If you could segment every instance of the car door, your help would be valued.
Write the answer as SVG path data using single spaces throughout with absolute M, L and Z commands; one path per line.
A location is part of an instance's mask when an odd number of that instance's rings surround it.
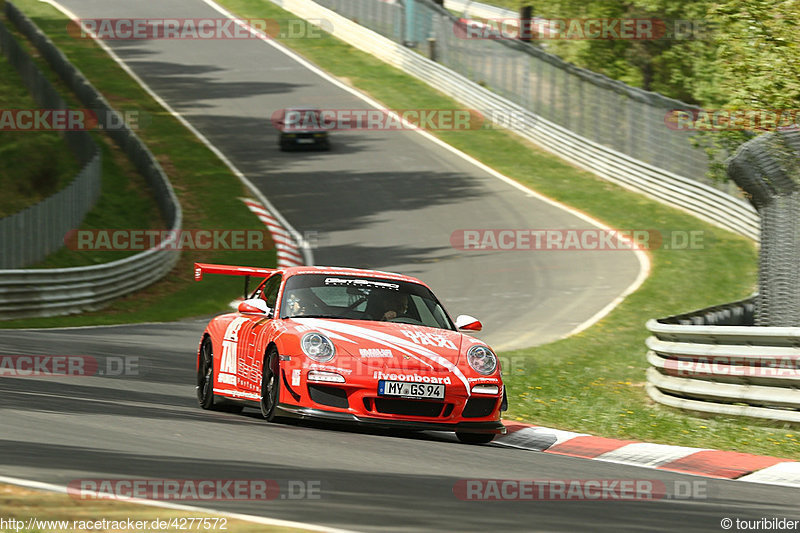
M 259 288 L 253 293 L 252 298 L 259 298 L 264 300 L 270 309 L 270 314 L 259 317 L 254 316 L 247 334 L 247 340 L 244 344 L 244 371 L 242 376 L 244 379 L 240 381 L 240 387 L 250 393 L 259 393 L 261 384 L 261 368 L 265 351 L 274 329 L 271 325 L 276 314 L 276 306 L 278 294 L 281 285 L 282 277 L 281 273 L 276 273 L 265 280 Z

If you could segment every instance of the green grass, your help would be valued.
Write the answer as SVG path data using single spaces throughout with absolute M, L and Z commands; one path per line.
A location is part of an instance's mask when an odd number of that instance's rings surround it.
M 102 152 L 102 168 L 101 191 L 95 206 L 90 209 L 77 229 L 83 230 L 134 229 L 162 229 L 166 227 L 156 206 L 155 199 L 143 177 L 137 173 L 132 164 L 108 136 L 93 130 L 91 136 Z M 81 266 L 103 263 L 127 257 L 135 252 L 121 250 L 107 251 L 80 251 L 64 246 L 41 261 L 24 268 L 57 268 Z M 42 73 L 56 89 L 70 109 L 80 109 L 84 107 L 69 89 L 40 56 L 38 52 L 10 21 L 4 19 L 6 26 L 20 45 L 33 59 Z M 31 146 L 15 158 L 21 162 L 30 161 L 39 165 L 59 163 L 59 153 L 52 158 L 30 157 L 30 154 L 47 153 L 43 147 Z M 77 172 L 77 165 L 75 169 L 70 169 L 70 180 Z
M 126 526 L 128 520 L 147 523 L 137 526 L 139 531 L 156 531 L 173 533 L 181 531 L 225 531 L 229 533 L 286 533 L 308 531 L 304 529 L 281 526 L 271 526 L 229 518 L 213 513 L 198 511 L 180 511 L 114 500 L 81 498 L 77 494 L 73 495 L 28 489 L 8 484 L 0 484 L 0 516 L 7 522 L 11 519 L 33 525 L 31 518 L 41 521 L 69 521 L 66 528 L 51 523 L 50 527 L 40 522 L 38 528 L 26 529 L 3 528 L 4 532 L 36 533 L 54 531 L 81 533 L 100 530 L 101 521 L 106 520 L 106 528 L 101 531 L 131 532 Z M 157 527 L 141 527 L 151 525 L 157 519 Z M 115 522 L 122 527 L 113 528 Z M 208 520 L 203 524 L 202 519 Z
M 486 129 L 466 132 L 435 132 L 436 136 L 514 179 L 617 228 L 704 231 L 705 247 L 692 250 L 650 250 L 652 272 L 641 288 L 595 326 L 567 339 L 537 347 L 503 354 L 511 408 L 506 418 L 605 436 L 800 458 L 800 438 L 788 425 L 728 417 L 706 418 L 663 407 L 649 400 L 644 391 L 646 320 L 743 298 L 754 291 L 757 273 L 757 254 L 754 242 L 605 181 L 576 168 L 505 131 Z M 333 75 L 367 93 L 391 109 L 451 109 L 460 107 L 456 102 L 419 81 L 327 35 L 319 39 L 296 39 L 283 42 Z M 293 16 L 264 0 L 221 0 L 222 4 L 242 17 L 284 19 Z
M 155 155 L 169 177 L 182 205 L 184 217 L 184 229 L 264 229 L 263 225 L 238 198 L 249 195 L 244 186 L 199 140 L 163 109 L 98 47 L 91 40 L 74 38 L 67 33 L 66 18 L 52 7 L 33 0 L 20 0 L 15 3 L 44 30 L 55 43 L 106 97 L 115 108 L 137 112 L 146 117 L 145 126 L 137 132 Z M 145 289 L 118 299 L 102 310 L 73 316 L 0 322 L 0 327 L 48 327 L 172 320 L 215 313 L 227 308 L 227 302 L 241 294 L 241 280 L 213 276 L 202 283 L 193 282 L 192 262 L 199 261 L 268 266 L 275 265 L 275 250 L 256 251 L 184 251 L 176 268 L 163 280 Z M 134 224 L 125 214 L 126 209 L 139 210 L 134 204 L 139 201 L 125 189 L 121 176 L 120 181 L 111 183 L 107 189 L 115 192 L 113 197 L 107 199 L 109 208 L 96 217 L 88 216 L 83 227 L 144 229 L 148 220 L 140 220 Z M 50 258 L 43 266 L 84 263 L 112 259 L 111 252 L 99 252 L 83 257 L 81 252 L 62 251 L 60 257 Z M 111 157 L 121 164 L 118 157 Z
M 59 134 L 54 131 L 1 131 L 0 136 L 0 192 L 0 218 L 15 214 L 55 193 L 68 185 L 80 169 L 79 163 Z M 27 110 L 40 108 L 28 91 L 16 69 L 0 53 L 0 110 Z M 49 157 L 30 157 L 30 154 L 45 154 Z

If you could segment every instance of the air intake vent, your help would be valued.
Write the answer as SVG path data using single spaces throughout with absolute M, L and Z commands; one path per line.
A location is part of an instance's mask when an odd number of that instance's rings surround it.
M 349 406 L 346 391 L 337 387 L 309 384 L 308 387 L 310 397 L 314 402 L 331 407 L 344 408 L 348 408 Z

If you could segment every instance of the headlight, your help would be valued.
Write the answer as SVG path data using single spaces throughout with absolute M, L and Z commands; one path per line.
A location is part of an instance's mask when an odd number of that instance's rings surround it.
M 493 373 L 497 367 L 497 357 L 487 346 L 477 345 L 469 349 L 467 356 L 468 363 L 472 369 L 483 375 L 488 375 Z
M 301 346 L 304 353 L 311 358 L 319 362 L 328 362 L 334 357 L 335 351 L 333 343 L 324 335 L 320 333 L 313 332 L 305 334 L 301 341 Z

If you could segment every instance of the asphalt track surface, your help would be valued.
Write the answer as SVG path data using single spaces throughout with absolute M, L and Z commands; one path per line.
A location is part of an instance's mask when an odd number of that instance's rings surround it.
M 194 397 L 194 360 L 203 321 L 62 330 L 0 332 L 0 354 L 81 355 L 97 358 L 103 375 L 63 378 L 0 378 L 0 470 L 4 475 L 60 484 L 83 478 L 275 479 L 284 491 L 290 481 L 320 482 L 320 498 L 263 502 L 213 501 L 213 508 L 367 531 L 578 531 L 673 531 L 716 531 L 722 518 L 797 517 L 798 490 L 722 480 L 706 480 L 706 497 L 688 500 L 660 499 L 653 501 L 463 502 L 454 496 L 453 486 L 463 479 L 638 479 L 662 481 L 670 494 L 677 483 L 699 479 L 683 475 L 489 446 L 460 446 L 450 434 L 430 433 L 413 435 L 345 430 L 306 424 L 267 425 L 254 410 L 238 415 L 200 411 Z M 453 313 L 468 312 L 479 315 L 502 343 L 528 332 L 528 345 L 560 336 L 604 306 L 634 280 L 639 266 L 631 253 L 462 254 L 448 247 L 450 232 L 464 227 L 581 228 L 587 223 L 505 185 L 412 133 L 343 133 L 335 137 L 336 148 L 328 154 L 281 154 L 265 118 L 272 110 L 289 105 L 362 108 L 366 106 L 260 41 L 148 41 L 110 44 L 147 83 L 210 138 L 256 184 L 299 231 L 318 231 L 324 238 L 316 262 L 397 270 L 428 280 Z M 67 0 L 64 4 L 82 17 L 216 17 L 206 5 L 195 1 L 140 2 Z M 119 356 L 137 365 L 128 375 L 108 375 Z
M 273 479 L 287 495 L 289 482 L 320 482 L 320 499 L 196 503 L 213 508 L 365 531 L 676 531 L 718 531 L 721 518 L 799 517 L 800 490 L 727 480 L 710 480 L 685 475 L 499 447 L 462 445 L 446 432 L 403 436 L 384 432 L 364 432 L 311 425 L 267 424 L 254 409 L 239 415 L 202 411 L 194 400 L 193 355 L 202 321 L 174 324 L 169 335 L 157 324 L 30 332 L 0 331 L 0 345 L 4 354 L 73 354 L 94 357 L 98 362 L 98 376 L 48 378 L 0 378 L 2 428 L 0 442 L 0 472 L 5 475 L 65 485 L 75 479 L 165 479 Z M 490 502 L 461 501 L 452 490 L 460 479 L 486 479 L 628 479 L 661 481 L 670 495 L 681 489 L 674 482 L 704 481 L 705 498 L 688 500 L 662 499 L 651 501 L 550 501 Z M 127 358 L 132 375 L 108 376 L 118 367 L 116 357 Z
M 453 316 L 464 313 L 476 316 L 486 324 L 484 339 L 498 349 L 530 346 L 559 338 L 598 312 L 636 280 L 640 264 L 632 252 L 547 251 L 483 252 L 454 250 L 449 236 L 457 229 L 565 229 L 592 228 L 590 224 L 563 210 L 526 195 L 413 132 L 347 131 L 333 132 L 331 152 L 283 152 L 278 149 L 276 133 L 269 120 L 273 112 L 285 107 L 309 105 L 327 109 L 366 109 L 370 106 L 259 39 L 218 40 L 113 40 L 106 43 L 153 90 L 195 126 L 255 184 L 300 233 L 316 232 L 319 247 L 313 251 L 316 265 L 352 266 L 401 272 L 427 281 Z M 222 16 L 200 0 L 173 0 L 158 2 L 133 2 L 125 0 L 67 0 L 61 4 L 82 18 L 218 18 Z

